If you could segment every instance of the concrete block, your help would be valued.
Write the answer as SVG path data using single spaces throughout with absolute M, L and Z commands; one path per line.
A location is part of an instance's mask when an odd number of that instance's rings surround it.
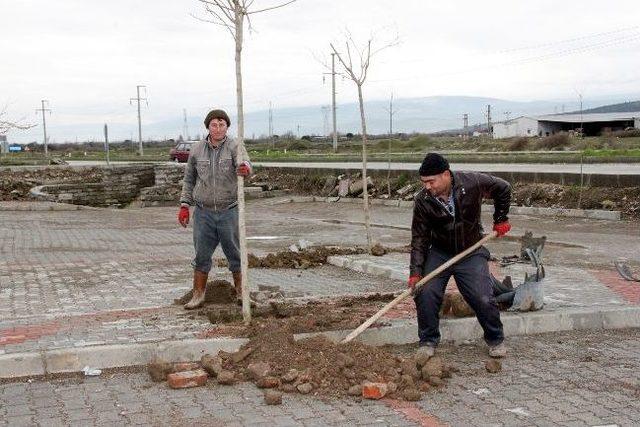
M 17 354 L 12 354 L 0 355 L 0 378 L 13 378 L 26 376 L 41 375 L 45 375 L 45 369 L 41 355 L 37 353 L 19 353 Z

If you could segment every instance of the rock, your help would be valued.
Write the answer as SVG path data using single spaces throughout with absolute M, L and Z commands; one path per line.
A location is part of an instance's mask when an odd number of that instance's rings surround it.
M 356 378 L 356 374 L 353 370 L 345 368 L 342 371 L 343 376 L 348 379 L 354 379 Z
M 147 368 L 152 381 L 157 382 L 161 382 L 166 380 L 168 374 L 172 372 L 173 368 L 172 364 L 160 359 L 157 359 L 148 364 Z
M 415 378 L 410 375 L 404 374 L 406 375 L 402 375 L 400 382 L 400 388 L 404 389 L 408 388 L 412 388 L 415 387 L 415 383 L 414 379 Z
M 383 398 L 388 392 L 388 387 L 386 383 L 372 382 L 365 382 L 362 386 L 362 396 L 367 399 L 371 399 L 376 400 Z
M 269 389 L 276 388 L 280 386 L 280 381 L 277 377 L 269 376 L 264 376 L 266 377 L 261 378 L 256 382 L 256 386 L 259 388 L 264 388 Z
M 493 373 L 497 373 L 501 371 L 502 369 L 502 365 L 500 361 L 495 359 L 490 359 L 485 361 L 485 368 L 488 372 Z
M 386 254 L 386 249 L 379 243 L 377 243 L 371 247 L 371 254 L 375 256 L 382 256 Z
M 205 371 L 212 377 L 217 377 L 219 373 L 223 370 L 222 363 L 222 359 L 218 356 L 213 356 L 206 354 L 202 356 L 200 363 Z
M 601 202 L 601 204 L 602 208 L 606 210 L 612 210 L 616 208 L 616 203 L 610 200 L 605 200 Z
M 193 371 L 199 369 L 200 369 L 200 365 L 198 363 L 192 362 L 178 362 L 173 364 L 172 371 L 173 372 Z
M 201 369 L 190 371 L 185 371 L 174 373 L 167 375 L 167 379 L 168 385 L 172 388 L 176 389 L 196 387 L 205 385 L 207 381 L 208 376 L 206 372 Z
M 284 384 L 280 387 L 283 392 L 292 393 L 296 392 L 297 390 L 296 386 L 292 384 Z
M 416 364 L 416 360 L 415 362 L 413 359 L 409 359 L 404 361 L 401 363 L 402 374 L 411 376 L 414 380 L 418 380 L 420 377 L 420 372 L 417 367 Z
M 428 378 L 429 384 L 436 387 L 440 386 L 444 384 L 443 380 L 440 377 L 436 376 L 432 376 Z
M 271 368 L 269 364 L 265 362 L 258 362 L 256 363 L 252 363 L 248 365 L 247 370 L 249 374 L 249 377 L 255 381 L 257 381 L 269 375 L 271 370 Z
M 313 390 L 313 386 L 309 383 L 304 383 L 297 386 L 297 390 L 302 394 L 308 394 Z
M 245 359 L 253 352 L 253 348 L 248 347 L 239 350 L 231 355 L 231 359 L 234 364 L 240 363 L 241 362 Z
M 224 385 L 233 385 L 235 382 L 235 377 L 232 371 L 223 370 L 218 373 L 217 380 L 219 384 Z
M 278 391 L 274 390 L 267 390 L 264 394 L 264 400 L 267 405 L 278 405 L 282 404 L 282 393 Z
M 457 293 L 452 293 L 450 297 L 451 309 L 452 314 L 456 317 L 468 317 L 475 316 L 475 312 L 471 308 L 464 299 L 461 294 Z
M 337 356 L 337 362 L 338 366 L 342 368 L 347 367 L 351 367 L 354 365 L 355 361 L 352 357 L 343 353 L 339 353 Z
M 421 392 L 427 392 L 431 390 L 431 385 L 427 382 L 423 382 L 419 387 Z
M 353 385 L 348 389 L 347 394 L 351 396 L 361 396 L 362 394 L 362 385 Z
M 405 401 L 417 401 L 421 400 L 421 392 L 418 390 L 414 388 L 410 389 L 406 389 L 402 394 L 402 396 Z
M 295 369 L 290 369 L 286 374 L 281 377 L 282 382 L 287 383 L 291 383 L 295 381 L 298 377 L 299 376 L 299 372 Z
M 394 382 L 388 382 L 387 384 L 389 393 L 394 393 L 397 391 L 398 387 L 398 385 Z
M 442 359 L 438 356 L 434 356 L 429 359 L 423 366 L 421 372 L 422 378 L 426 380 L 432 377 L 436 377 L 441 378 L 443 373 L 443 363 Z

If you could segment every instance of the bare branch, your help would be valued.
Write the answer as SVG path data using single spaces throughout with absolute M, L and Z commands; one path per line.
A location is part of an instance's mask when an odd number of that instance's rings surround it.
M 248 15 L 251 14 L 260 13 L 266 11 L 272 10 L 283 7 L 295 2 L 296 0 L 290 0 L 286 2 L 279 5 L 273 6 L 271 7 L 258 10 L 249 12 L 247 10 L 246 14 Z
M 6 135 L 9 131 L 14 130 L 26 130 L 37 126 L 34 124 L 21 123 L 24 118 L 17 120 L 6 120 L 2 118 L 7 115 L 6 106 L 0 110 L 0 135 Z

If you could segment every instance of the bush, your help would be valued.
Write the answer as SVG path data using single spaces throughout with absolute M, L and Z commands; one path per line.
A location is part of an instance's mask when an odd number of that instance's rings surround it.
M 525 137 L 519 137 L 521 138 L 516 138 L 511 141 L 510 142 L 507 148 L 510 151 L 523 151 L 527 149 L 529 144 L 529 139 Z
M 620 138 L 636 137 L 640 137 L 640 129 L 624 129 L 626 130 L 616 131 L 612 133 L 612 136 Z
M 539 149 L 554 150 L 558 150 L 566 147 L 569 143 L 569 136 L 565 133 L 557 133 L 559 134 L 552 135 L 541 139 L 537 142 L 537 146 Z
M 300 150 L 304 150 L 309 149 L 311 145 L 309 142 L 300 140 L 301 141 L 293 141 L 288 144 L 287 147 L 288 150 L 295 150 L 293 151 Z

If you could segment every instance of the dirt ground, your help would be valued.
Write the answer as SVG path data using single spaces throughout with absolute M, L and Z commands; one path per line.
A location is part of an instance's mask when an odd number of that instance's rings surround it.
M 581 192 L 579 187 L 554 184 L 541 184 L 513 183 L 513 198 L 512 203 L 523 206 L 617 210 L 621 211 L 626 219 L 640 220 L 640 187 L 617 188 L 613 187 L 584 187 Z M 268 182 L 271 186 L 289 190 L 297 194 L 323 196 L 336 196 L 337 177 L 328 174 L 308 175 L 298 175 L 285 171 L 260 171 L 253 178 L 253 182 Z M 407 173 L 390 179 L 389 183 L 392 199 L 411 200 L 415 192 L 419 190 L 419 184 L 413 175 Z M 373 186 L 369 189 L 369 194 L 374 197 L 388 197 L 386 176 L 372 174 Z M 354 174 L 350 179 L 355 180 L 359 179 L 359 174 Z M 356 197 L 360 194 L 351 194 L 346 197 Z

